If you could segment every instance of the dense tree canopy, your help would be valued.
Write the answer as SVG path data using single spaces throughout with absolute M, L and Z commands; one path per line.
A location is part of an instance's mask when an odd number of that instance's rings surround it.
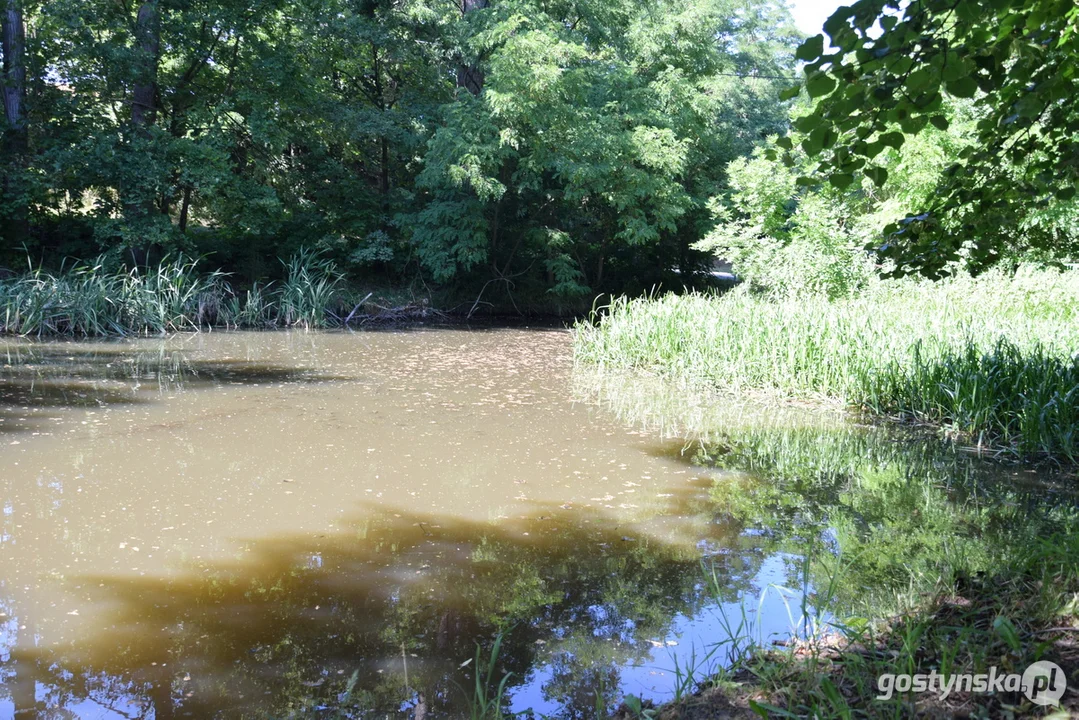
M 691 269 L 709 258 L 690 248 L 711 225 L 707 201 L 725 190 L 725 165 L 768 135 L 786 132 L 786 108 L 777 95 L 793 71 L 796 36 L 784 5 L 768 0 L 649 1 L 429 0 L 148 0 L 144 2 L 6 0 L 5 29 L 3 91 L 22 103 L 4 116 L 3 203 L 5 262 L 93 255 L 130 248 L 215 254 L 212 261 L 249 278 L 261 277 L 298 246 L 318 247 L 351 270 L 454 286 L 583 298 L 593 291 L 645 288 L 676 267 Z
M 907 4 L 892 0 L 861 0 L 836 11 L 823 26 L 829 41 L 821 34 L 807 39 L 796 53 L 805 64 L 805 90 L 817 102 L 813 110 L 794 124 L 803 135 L 800 149 L 819 159 L 819 169 L 836 188 L 848 188 L 862 175 L 883 186 L 890 174 L 878 157 L 888 148 L 900 148 L 908 138 L 931 126 L 945 131 L 950 124 L 945 98 L 976 98 L 978 110 L 973 141 L 960 150 L 941 177 L 935 192 L 908 217 L 888 227 L 884 243 L 874 243 L 882 257 L 895 261 L 897 275 L 915 269 L 933 278 L 962 257 L 975 270 L 991 265 L 1015 249 L 1060 250 L 1075 239 L 1061 234 L 1057 225 L 1038 221 L 1050 206 L 1075 199 L 1079 177 L 1079 111 L 1074 99 L 1079 93 L 1079 8 L 1070 0 L 916 0 Z M 790 150 L 792 138 L 780 140 Z

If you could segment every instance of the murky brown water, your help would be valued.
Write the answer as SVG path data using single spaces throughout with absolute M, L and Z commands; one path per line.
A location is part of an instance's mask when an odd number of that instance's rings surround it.
M 640 433 L 571 395 L 569 337 L 566 331 L 446 329 L 361 334 L 219 333 L 111 344 L 6 342 L 0 429 L 0 605 L 5 625 L 0 648 L 22 663 L 23 703 L 35 692 L 39 706 L 66 706 L 80 716 L 120 715 L 173 704 L 197 715 L 226 712 L 288 713 L 329 681 L 362 668 L 364 692 L 381 673 L 390 687 L 369 690 L 382 703 L 398 683 L 399 703 L 408 700 L 403 666 L 412 656 L 411 687 L 433 662 L 435 675 L 468 659 L 517 593 L 561 596 L 589 573 L 610 574 L 605 561 L 626 570 L 637 547 L 656 542 L 660 556 L 694 570 L 697 542 L 710 533 L 704 519 L 671 512 L 698 495 L 699 475 L 657 450 L 657 438 Z
M 463 714 L 474 682 L 476 645 L 488 654 L 499 630 L 504 638 L 494 676 L 510 672 L 508 707 L 576 718 L 594 712 L 597 692 L 608 705 L 630 692 L 663 699 L 675 687 L 674 665 L 719 636 L 727 621 L 708 610 L 749 608 L 761 636 L 790 632 L 800 591 L 788 589 L 797 558 L 715 502 L 716 479 L 746 474 L 693 466 L 672 429 L 620 418 L 574 379 L 568 331 L 524 329 L 426 329 L 375 333 L 217 333 L 115 343 L 2 343 L 0 356 L 0 717 L 250 717 L 327 715 L 343 707 L 349 717 L 408 715 L 422 696 L 429 717 Z M 702 556 L 720 565 L 724 607 L 702 582 Z

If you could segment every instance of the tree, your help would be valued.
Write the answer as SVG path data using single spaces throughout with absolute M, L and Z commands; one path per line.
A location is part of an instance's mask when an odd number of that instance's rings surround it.
M 1063 236 L 1056 228 L 1026 221 L 1049 204 L 1074 201 L 1079 175 L 1079 9 L 1072 0 L 915 0 L 905 5 L 896 0 L 862 0 L 838 10 L 824 23 L 831 47 L 820 34 L 808 39 L 798 48 L 797 57 L 806 62 L 804 89 L 817 103 L 813 111 L 794 124 L 805 135 L 800 148 L 820 161 L 818 173 L 839 189 L 849 187 L 860 174 L 883 186 L 889 174 L 875 159 L 887 147 L 897 148 L 930 125 L 944 130 L 949 124 L 943 109 L 945 96 L 976 99 L 982 110 L 976 126 L 976 142 L 961 151 L 944 174 L 937 192 L 924 208 L 885 228 L 886 240 L 873 246 L 879 255 L 895 262 L 894 276 L 914 271 L 937 278 L 961 258 L 974 272 L 998 262 L 1012 250 L 1074 251 L 1074 237 Z M 789 151 L 792 140 L 780 140 Z
M 0 49 L 2 53 L 2 71 L 0 85 L 4 115 L 0 145 L 3 155 L 0 165 L 4 175 L 0 188 L 0 220 L 4 227 L 2 237 L 14 246 L 25 242 L 28 234 L 28 212 L 26 195 L 21 186 L 29 148 L 25 109 L 26 85 L 25 46 L 25 31 L 21 3 L 17 0 L 6 0 L 0 18 Z
M 31 119 L 40 188 L 39 238 L 59 217 L 95 238 L 71 251 L 85 256 L 124 245 L 218 253 L 217 261 L 255 277 L 278 266 L 274 255 L 286 255 L 302 244 L 328 249 L 354 267 L 393 260 L 393 217 L 411 202 L 410 192 L 427 139 L 442 106 L 452 98 L 456 63 L 447 29 L 461 13 L 447 0 L 335 0 L 327 3 L 308 0 L 153 0 L 128 5 L 105 0 L 59 0 L 43 5 L 33 16 L 39 42 L 37 66 L 50 69 L 37 83 L 36 113 Z
M 786 131 L 786 108 L 778 97 L 782 79 L 792 71 L 796 39 L 787 10 L 776 0 L 708 0 L 690 5 L 664 0 L 641 4 L 624 0 L 156 0 L 52 0 L 48 3 L 0 0 L 0 8 L 19 6 L 31 31 L 24 64 L 5 47 L 5 89 L 15 88 L 13 68 L 25 67 L 25 154 L 5 153 L 5 170 L 22 161 L 26 171 L 5 172 L 7 214 L 15 194 L 30 209 L 28 251 L 58 265 L 65 256 L 125 258 L 127 248 L 214 254 L 214 264 L 246 281 L 275 274 L 281 257 L 306 246 L 326 253 L 353 274 L 380 274 L 382 281 L 423 280 L 470 299 L 483 287 L 505 290 L 500 298 L 579 308 L 593 291 L 637 292 L 662 282 L 682 284 L 711 258 L 691 248 L 710 228 L 707 200 L 726 186 L 725 165 L 768 135 Z M 25 251 L 8 242 L 1 262 L 20 262 Z
M 235 98 L 244 44 L 252 41 L 257 24 L 272 30 L 273 1 L 258 6 L 260 24 L 254 20 L 256 12 L 240 2 L 177 2 L 173 0 L 148 0 L 133 5 L 95 0 L 72 2 L 58 0 L 43 6 L 35 18 L 39 29 L 41 65 L 49 67 L 48 77 L 41 80 L 38 125 L 41 130 L 39 164 L 48 170 L 48 201 L 60 215 L 66 210 L 56 196 L 74 198 L 87 208 L 79 218 L 90 225 L 100 247 L 161 245 L 166 248 L 180 244 L 200 190 L 209 194 L 238 179 L 229 172 L 235 136 L 230 104 Z M 248 197 L 255 205 L 259 194 L 251 192 Z
M 160 58 L 160 20 L 157 0 L 149 0 L 138 7 L 134 27 L 135 50 L 134 57 L 134 76 L 130 94 L 130 109 L 131 129 L 128 146 L 134 154 L 146 153 L 153 140 L 151 129 L 156 122 L 159 90 L 157 81 Z M 126 214 L 128 222 L 136 225 L 137 231 L 144 231 L 144 224 L 155 212 L 156 182 L 140 174 L 132 175 L 123 191 L 127 197 Z
M 478 95 L 482 90 L 484 82 L 484 76 L 482 70 L 476 62 L 466 64 L 462 63 L 457 69 L 457 86 L 466 89 L 474 95 Z M 460 0 L 460 6 L 462 15 L 486 8 L 489 4 L 488 0 Z
M 531 286 L 563 300 L 605 290 L 636 291 L 675 277 L 663 274 L 678 264 L 688 271 L 707 258 L 689 247 L 706 231 L 706 202 L 724 184 L 723 165 L 786 122 L 775 77 L 790 70 L 793 33 L 786 10 L 769 3 L 716 0 L 694 4 L 593 1 L 538 4 L 531 0 L 504 0 L 466 14 L 468 57 L 481 57 L 482 93 L 460 93 L 444 111 L 445 123 L 433 136 L 417 184 L 423 195 L 419 210 L 403 219 L 422 265 L 440 283 L 477 277 L 506 291 Z

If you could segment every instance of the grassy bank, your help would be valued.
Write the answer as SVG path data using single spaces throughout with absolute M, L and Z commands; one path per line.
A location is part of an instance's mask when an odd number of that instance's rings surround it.
M 628 698 L 618 718 L 776 718 L 1035 717 L 1051 714 L 1056 708 L 1035 706 L 1019 692 L 954 691 L 947 696 L 898 688 L 886 699 L 878 678 L 888 674 L 940 675 L 1021 672 L 1034 661 L 1050 660 L 1067 672 L 1069 685 L 1079 686 L 1079 514 L 1072 475 L 985 460 L 919 432 L 897 433 L 892 427 L 836 423 L 830 413 L 820 425 L 810 421 L 817 413 L 795 404 L 764 423 L 735 407 L 703 418 L 693 410 L 680 426 L 672 426 L 661 417 L 682 410 L 665 405 L 653 408 L 615 378 L 598 393 L 620 420 L 637 426 L 670 427 L 679 435 L 692 428 L 702 441 L 684 445 L 672 455 L 693 466 L 715 471 L 709 494 L 717 521 L 757 540 L 767 552 L 791 557 L 782 586 L 804 590 L 789 606 L 791 639 L 779 647 L 762 634 L 752 610 L 770 585 L 733 597 L 725 588 L 742 566 L 725 555 L 705 558 L 702 578 L 720 607 L 734 600 L 744 608 L 724 611 L 721 630 L 696 656 L 711 659 L 685 671 L 692 681 L 677 700 L 662 707 L 645 707 L 640 699 Z M 1064 705 L 1074 713 L 1079 695 L 1066 695 Z
M 971 686 L 949 693 L 919 692 L 889 683 L 886 676 L 988 674 L 1022 673 L 1031 663 L 1047 660 L 1061 666 L 1074 688 L 1079 662 L 1079 521 L 1068 477 L 1045 474 L 1034 484 L 1028 474 L 981 462 L 945 444 L 889 442 L 887 430 L 871 429 L 847 434 L 809 429 L 739 433 L 698 451 L 695 463 L 745 472 L 749 478 L 716 483 L 712 498 L 734 518 L 780 539 L 789 552 L 803 554 L 804 576 L 813 589 L 800 610 L 808 633 L 782 648 L 748 644 L 728 669 L 705 684 L 697 702 L 724 703 L 776 717 L 848 718 L 1041 716 L 1058 708 L 1037 706 L 1015 690 L 979 692 Z M 1079 694 L 1063 697 L 1064 707 L 1076 710 Z
M 659 708 L 647 709 L 631 697 L 617 717 L 662 719 L 782 717 L 787 718 L 828 718 L 1075 717 L 1079 710 L 1079 694 L 1066 691 L 1057 705 L 1037 705 L 1010 681 L 994 687 L 977 687 L 977 676 L 1021 675 L 1033 662 L 1055 663 L 1072 689 L 1079 671 L 1079 538 L 1072 517 L 1070 526 L 1040 527 L 1041 535 L 1028 534 L 1029 545 L 1004 548 L 994 559 L 993 572 L 957 573 L 954 582 L 917 586 L 896 593 L 897 613 L 871 622 L 856 616 L 781 648 L 746 645 L 730 666 L 698 683 L 695 693 Z M 929 689 L 913 689 L 898 677 L 921 676 Z M 844 583 L 839 567 L 836 585 Z
M 1050 455 L 1076 461 L 1079 455 L 1079 273 L 1029 269 L 1010 277 L 996 272 L 977 279 L 961 278 L 939 283 L 913 282 L 878 283 L 857 296 L 833 301 L 810 296 L 778 300 L 754 295 L 741 289 L 719 296 L 697 294 L 614 301 L 598 323 L 578 325 L 574 349 L 578 361 L 608 367 L 649 370 L 680 379 L 716 385 L 733 391 L 762 390 L 789 396 L 835 399 L 874 412 L 939 425 L 971 442 L 1029 456 Z
M 116 336 L 164 333 L 213 327 L 234 328 L 302 327 L 315 328 L 346 325 L 375 318 L 396 319 L 433 313 L 425 303 L 381 306 L 373 294 L 349 289 L 334 264 L 306 251 L 282 262 L 283 278 L 276 282 L 258 283 L 246 288 L 234 287 L 225 273 L 204 271 L 197 261 L 181 258 L 167 259 L 154 268 L 107 268 L 100 264 L 81 264 L 53 274 L 36 268 L 22 275 L 0 281 L 0 333 L 34 336 Z

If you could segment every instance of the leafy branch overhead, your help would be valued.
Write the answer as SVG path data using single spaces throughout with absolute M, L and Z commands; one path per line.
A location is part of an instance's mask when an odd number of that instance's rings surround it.
M 1076 196 L 1079 173 L 1079 34 L 1079 7 L 1071 0 L 916 0 L 906 5 L 894 0 L 864 0 L 839 8 L 824 24 L 825 34 L 806 39 L 795 53 L 804 64 L 804 90 L 815 104 L 812 111 L 792 124 L 803 136 L 800 148 L 819 162 L 815 176 L 842 190 L 864 175 L 879 187 L 888 181 L 888 171 L 877 160 L 885 148 L 900 148 L 908 138 L 931 126 L 946 131 L 945 97 L 974 98 L 979 109 L 975 143 L 963 149 L 941 178 L 939 188 L 925 208 L 884 229 L 885 241 L 872 246 L 882 258 L 894 261 L 896 276 L 915 271 L 936 278 L 961 257 L 975 270 L 995 264 L 1007 249 L 1051 249 L 1061 240 L 1057 234 L 1023 221 L 1028 215 L 1054 202 L 1071 202 Z M 793 141 L 788 137 L 778 143 L 790 153 Z M 785 91 L 786 100 L 799 94 L 801 87 Z

